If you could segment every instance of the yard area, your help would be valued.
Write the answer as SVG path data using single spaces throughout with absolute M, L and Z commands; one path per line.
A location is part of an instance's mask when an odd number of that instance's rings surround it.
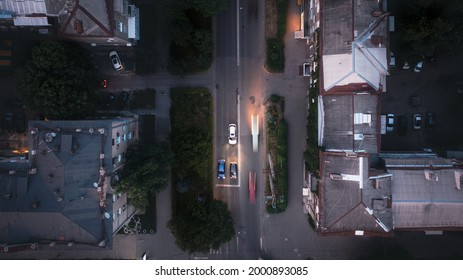
M 203 198 L 207 199 L 212 198 L 212 188 L 213 168 L 212 164 L 213 150 L 212 144 L 213 140 L 212 115 L 212 97 L 208 89 L 202 88 L 175 88 L 171 90 L 171 145 L 172 151 L 175 151 L 172 166 L 172 176 L 171 181 L 174 191 L 172 198 L 173 215 L 179 215 L 186 204 L 191 200 Z
M 266 109 L 267 131 L 267 149 L 268 153 L 266 158 L 267 162 L 267 168 L 271 175 L 267 177 L 265 194 L 266 200 L 266 208 L 269 213 L 276 213 L 285 211 L 288 203 L 288 181 L 287 158 L 287 125 L 284 116 L 284 97 L 276 95 L 272 95 L 267 102 Z

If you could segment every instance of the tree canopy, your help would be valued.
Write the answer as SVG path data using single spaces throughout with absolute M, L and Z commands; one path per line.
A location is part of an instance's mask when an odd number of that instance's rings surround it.
M 126 192 L 131 204 L 138 209 L 144 209 L 149 203 L 152 196 L 166 188 L 168 184 L 170 165 L 170 152 L 168 144 L 165 142 L 156 144 L 146 145 L 134 144 L 128 148 L 126 156 L 127 160 L 120 175 L 121 180 L 116 186 L 117 192 Z
M 228 242 L 235 236 L 234 223 L 226 204 L 224 202 L 217 200 L 206 201 L 192 200 L 188 204 L 182 213 L 175 216 L 169 221 L 168 225 L 176 239 L 177 246 L 184 251 L 190 254 L 195 253 L 207 253 L 211 249 L 218 249 L 222 243 Z
M 68 43 L 53 41 L 45 41 L 33 49 L 31 58 L 20 73 L 18 81 L 18 88 L 30 108 L 44 114 L 49 118 L 54 119 L 73 119 L 87 116 L 93 112 L 97 99 L 95 75 L 89 55 L 86 51 L 79 47 Z
M 226 9 L 229 4 L 229 0 L 180 0 L 172 3 L 169 15 L 169 30 L 167 35 L 171 42 L 170 48 L 169 71 L 174 74 L 183 75 L 207 70 L 211 66 L 214 46 L 213 42 L 212 23 L 212 16 Z
M 459 0 L 449 0 L 445 1 L 433 0 L 411 0 L 403 2 L 403 7 L 399 13 L 399 25 L 398 32 L 400 32 L 401 39 L 408 45 L 410 52 L 427 56 L 432 56 L 438 53 L 446 53 L 461 50 L 463 41 L 463 19 L 461 15 L 463 12 L 463 1 Z

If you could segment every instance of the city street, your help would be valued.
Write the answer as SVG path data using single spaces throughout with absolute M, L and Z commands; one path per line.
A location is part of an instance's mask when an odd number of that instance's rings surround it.
M 387 251 L 399 247 L 403 255 L 418 258 L 460 258 L 459 248 L 463 245 L 463 235 L 458 233 L 441 236 L 425 236 L 422 232 L 398 233 L 392 238 L 344 237 L 326 237 L 318 235 L 309 225 L 307 214 L 303 214 L 302 191 L 305 169 L 303 156 L 307 133 L 307 95 L 309 80 L 299 74 L 300 65 L 305 62 L 308 56 L 307 41 L 294 39 L 294 31 L 299 30 L 300 16 L 297 1 L 289 1 L 285 47 L 285 72 L 280 74 L 269 73 L 264 67 L 264 0 L 231 0 L 229 9 L 214 17 L 215 55 L 212 67 L 206 72 L 182 77 L 170 75 L 167 71 L 142 76 L 131 73 L 110 75 L 108 91 L 129 91 L 138 89 L 153 88 L 159 93 L 156 97 L 156 108 L 148 113 L 156 115 L 156 141 L 168 140 L 170 130 L 169 116 L 170 104 L 169 91 L 175 87 L 204 87 L 209 89 L 214 98 L 214 169 L 218 159 L 226 159 L 226 180 L 219 180 L 215 175 L 214 186 L 214 197 L 227 203 L 235 222 L 236 237 L 218 250 L 211 250 L 208 254 L 188 255 L 175 245 L 175 240 L 166 225 L 171 218 L 171 186 L 157 196 L 156 234 L 114 235 L 113 250 L 90 249 L 77 246 L 60 250 L 55 248 L 17 253 L 0 254 L 1 259 L 23 258 L 30 259 L 139 259 L 145 252 L 149 259 L 285 259 L 355 259 L 392 257 Z M 265 133 L 265 102 L 273 93 L 285 97 L 285 118 L 288 125 L 288 206 L 285 212 L 277 214 L 268 214 L 264 205 L 264 197 L 266 160 Z M 168 44 L 161 35 L 165 31 L 159 26 L 165 26 L 162 10 L 157 10 L 159 14 L 153 15 L 158 21 L 156 28 L 159 34 L 158 46 L 161 65 L 167 65 Z M 251 119 L 253 115 L 259 116 L 259 143 L 257 152 L 252 150 Z M 249 202 L 248 181 L 248 172 L 256 172 L 256 204 Z M 237 145 L 230 145 L 228 141 L 228 125 L 232 123 L 237 124 Z M 388 112 L 395 108 L 389 100 L 396 93 L 392 92 L 383 96 L 383 111 Z M 238 162 L 238 179 L 229 179 L 229 164 L 233 161 Z M 401 73 L 404 79 L 417 73 Z M 384 143 L 395 149 L 387 138 Z

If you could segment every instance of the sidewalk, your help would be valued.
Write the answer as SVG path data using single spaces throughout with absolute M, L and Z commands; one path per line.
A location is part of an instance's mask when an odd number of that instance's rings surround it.
M 306 259 L 309 251 L 309 234 L 311 230 L 307 220 L 307 216 L 303 213 L 301 205 L 302 199 L 303 171 L 303 154 L 305 147 L 307 111 L 307 94 L 309 81 L 307 77 L 300 76 L 299 68 L 308 58 L 308 47 L 305 40 L 298 40 L 294 38 L 294 33 L 299 27 L 299 7 L 296 1 L 289 1 L 287 24 L 287 28 L 285 36 L 285 72 L 281 74 L 264 73 L 265 91 L 267 98 L 274 93 L 285 97 L 285 116 L 288 126 L 288 206 L 285 212 L 277 214 L 266 215 L 266 210 L 264 209 L 262 234 L 264 242 L 263 249 L 265 255 L 272 259 Z

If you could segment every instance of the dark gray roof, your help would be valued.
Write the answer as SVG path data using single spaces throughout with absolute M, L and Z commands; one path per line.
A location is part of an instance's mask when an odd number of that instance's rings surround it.
M 344 95 L 325 95 L 322 97 L 323 107 L 323 131 L 322 144 L 326 149 L 341 150 L 365 151 L 369 153 L 377 153 L 379 149 L 378 138 L 379 129 L 378 124 L 379 124 L 378 95 L 366 95 L 346 94 Z M 357 122 L 354 120 L 361 118 L 369 119 L 369 122 Z
M 114 167 L 112 160 L 112 129 L 117 125 L 113 120 L 97 120 L 93 121 L 33 121 L 29 122 L 30 155 L 29 164 L 18 163 L 14 166 L 1 165 L 0 184 L 0 243 L 15 244 L 34 241 L 45 240 L 67 241 L 96 244 L 104 240 L 107 247 L 112 245 L 113 224 L 111 219 L 102 219 L 105 211 L 111 212 L 113 199 L 106 199 L 105 194 L 113 193 L 100 181 L 102 177 L 100 172 L 103 168 L 106 172 L 104 177 L 110 175 Z M 124 120 L 117 120 L 117 124 L 124 123 Z M 17 170 L 13 175 L 9 170 Z
M 394 227 L 400 229 L 407 229 L 418 228 L 422 229 L 443 228 L 463 228 L 463 190 L 458 190 L 458 186 L 461 182 L 461 178 L 463 170 L 457 169 L 390 169 L 389 172 L 393 174 L 394 178 L 392 189 Z
M 323 41 L 322 44 L 322 54 L 325 55 L 340 54 L 352 52 L 352 48 L 351 44 L 353 40 L 353 16 L 352 11 L 353 9 L 351 0 L 323 0 L 322 20 L 323 20 L 321 29 Z
M 351 157 L 347 157 L 343 154 L 339 153 L 323 153 L 322 162 L 320 187 L 321 211 L 320 219 L 321 231 L 325 233 L 344 232 L 353 232 L 357 230 L 381 234 L 388 233 L 392 228 L 392 212 L 390 206 L 390 185 L 391 177 L 386 174 L 374 177 L 369 177 L 368 171 L 369 169 L 367 156 Z M 330 178 L 330 174 L 336 174 L 342 176 L 342 180 L 335 180 Z
M 362 37 L 362 33 L 369 28 L 374 29 L 374 35 L 387 36 L 387 28 L 385 23 L 372 26 L 373 22 L 380 16 L 372 16 L 372 12 L 381 10 L 377 1 L 365 0 L 323 0 L 322 18 L 323 23 L 322 33 L 323 43 L 322 54 L 327 55 L 352 53 L 352 41 L 357 37 Z M 372 47 L 371 40 L 364 40 L 365 47 Z

